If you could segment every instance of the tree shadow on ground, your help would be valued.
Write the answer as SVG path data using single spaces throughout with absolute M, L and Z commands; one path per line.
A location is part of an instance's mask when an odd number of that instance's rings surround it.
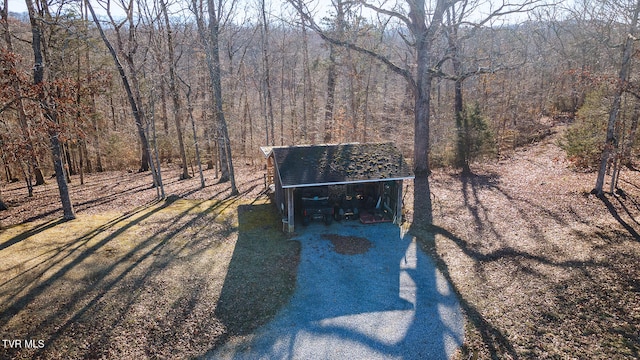
M 57 219 L 59 220 L 54 220 L 38 225 L 7 240 L 1 243 L 0 244 L 0 251 L 1 251 L 32 236 L 36 235 L 42 232 L 52 228 L 66 221 L 67 220 L 61 219 Z
M 235 231 L 233 224 L 219 214 L 239 197 L 209 202 L 206 208 L 202 208 L 203 202 L 172 199 L 161 203 L 153 203 L 111 220 L 74 238 L 53 244 L 41 254 L 32 258 L 28 268 L 7 269 L 15 276 L 0 285 L 0 333 L 3 339 L 36 339 L 45 341 L 44 349 L 1 349 L 0 357 L 85 358 L 132 358 L 144 353 L 143 357 L 191 357 L 199 355 L 220 341 L 224 332 L 218 320 L 212 316 L 219 291 L 211 278 L 214 266 L 221 272 L 224 265 L 224 254 L 216 251 Z M 25 239 L 36 234 L 32 231 L 22 234 Z M 55 224 L 45 230 L 54 230 Z
M 461 174 L 460 179 L 462 184 L 461 188 L 464 202 L 465 205 L 473 216 L 476 227 L 483 229 L 488 219 L 486 215 L 488 210 L 482 203 L 479 198 L 478 191 L 480 189 L 496 189 L 500 182 L 500 177 L 496 174 L 476 174 L 469 171 Z
M 625 220 L 616 207 L 608 198 L 606 195 L 599 197 L 612 216 L 626 231 L 638 241 L 640 241 L 640 235 L 634 226 L 636 227 L 640 227 L 640 223 L 636 219 L 638 212 L 634 214 L 626 202 L 629 202 L 639 210 L 638 204 L 631 195 L 627 195 L 623 198 L 619 196 L 615 197 L 616 201 L 622 212 L 628 220 Z
M 250 359 L 259 358 L 282 359 L 330 358 L 411 359 L 447 359 L 462 342 L 462 322 L 457 301 L 449 287 L 425 254 L 418 250 L 415 240 L 395 225 L 389 223 L 368 225 L 345 221 L 327 225 L 315 223 L 301 229 L 294 239 L 302 244 L 295 291 L 290 301 L 276 316 L 273 321 L 258 329 L 244 340 L 229 343 L 208 355 L 216 359 Z M 227 298 L 231 301 L 238 301 L 242 304 L 227 313 L 243 317 L 242 311 L 251 311 L 255 301 L 266 301 L 262 299 L 243 300 L 239 296 L 250 292 L 252 281 L 262 281 L 261 263 L 256 269 L 247 271 L 240 265 L 255 257 L 252 253 L 262 251 L 262 245 L 248 245 L 248 249 L 237 248 L 239 266 L 232 261 L 225 284 L 229 280 L 229 295 L 222 294 L 220 304 L 223 309 Z M 372 244 L 367 251 L 351 254 L 340 253 L 331 240 L 332 236 L 365 239 Z M 253 326 L 236 329 L 241 334 L 249 334 Z M 231 278 L 234 274 L 239 274 L 236 279 Z
M 288 239 L 279 228 L 281 221 L 274 206 L 270 203 L 262 204 L 242 205 L 238 206 L 238 236 L 216 309 L 215 314 L 225 326 L 229 336 L 246 335 L 267 322 L 289 299 L 294 290 L 295 281 L 300 252 L 299 242 Z
M 620 230 L 590 225 L 584 212 L 576 212 L 574 203 L 561 204 L 571 196 L 554 199 L 559 206 L 547 207 L 536 198 L 500 184 L 495 177 L 473 176 L 459 178 L 463 205 L 455 211 L 466 211 L 457 225 L 450 218 L 445 226 L 412 224 L 412 229 L 445 276 L 452 283 L 473 330 L 463 349 L 463 356 L 493 358 L 535 358 L 541 356 L 570 356 L 587 357 L 596 353 L 603 343 L 611 356 L 637 356 L 640 348 L 634 340 L 634 330 L 640 321 L 639 317 L 624 317 L 637 306 L 636 264 L 638 259 L 637 249 L 628 247 L 630 236 L 637 240 L 636 202 L 630 194 L 626 199 L 616 198 L 621 204 L 612 204 L 608 198 L 603 199 L 606 208 L 616 221 L 623 226 Z M 514 308 L 514 298 L 524 298 L 523 311 Z M 507 218 L 498 206 L 508 206 L 510 210 Z M 530 240 L 521 244 L 518 234 L 524 234 Z M 612 319 L 627 318 L 613 326 Z M 501 280 L 508 292 L 498 286 Z M 565 241 L 558 241 L 557 236 L 567 237 Z
M 419 239 L 422 250 L 429 254 L 446 279 L 451 285 L 454 293 L 456 294 L 461 307 L 467 319 L 480 334 L 484 345 L 492 359 L 502 359 L 505 355 L 518 360 L 518 355 L 509 340 L 505 335 L 502 330 L 495 326 L 483 316 L 482 312 L 459 290 L 450 274 L 448 266 L 445 260 L 437 254 L 436 248 L 435 235 L 445 230 L 434 226 L 426 227 L 412 228 L 412 233 Z M 463 349 L 463 354 L 469 350 Z M 468 354 L 472 358 L 472 354 Z

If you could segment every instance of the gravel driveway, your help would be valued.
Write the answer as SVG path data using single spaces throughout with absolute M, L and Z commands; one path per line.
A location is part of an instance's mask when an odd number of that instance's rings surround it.
M 390 224 L 362 225 L 356 222 L 343 222 L 330 225 L 313 224 L 306 228 L 300 228 L 297 238 L 302 244 L 302 249 L 295 294 L 288 305 L 268 324 L 240 343 L 228 344 L 212 355 L 216 359 L 448 359 L 463 342 L 463 318 L 458 301 L 444 277 L 435 267 L 430 258 L 417 248 L 415 240 L 410 236 L 402 233 L 400 227 Z M 331 240 L 332 234 L 369 239 L 372 246 L 364 253 L 352 255 L 339 254 Z

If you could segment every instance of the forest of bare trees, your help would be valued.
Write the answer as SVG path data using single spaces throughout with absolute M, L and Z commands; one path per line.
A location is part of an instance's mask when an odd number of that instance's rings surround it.
M 68 0 L 4 0 L 1 6 L 0 77 L 0 154 L 3 180 L 26 182 L 29 193 L 55 173 L 67 219 L 75 216 L 65 188 L 71 176 L 110 170 L 152 171 L 157 186 L 162 187 L 161 167 L 177 163 L 182 169 L 181 179 L 203 175 L 194 173 L 198 165 L 217 170 L 217 181 L 229 181 L 235 193 L 234 166 L 251 166 L 261 161 L 258 146 L 340 142 L 393 141 L 413 163 L 417 181 L 426 178 L 433 167 L 454 166 L 470 172 L 470 164 L 480 158 L 506 156 L 515 148 L 544 136 L 550 125 L 559 121 L 572 123 L 562 144 L 576 167 L 599 170 L 594 189 L 602 193 L 606 174 L 613 172 L 610 191 L 614 191 L 616 172 L 623 166 L 633 167 L 640 103 L 635 67 L 639 1 L 544 2 L 535 0 L 493 2 L 478 0 L 443 1 L 327 1 L 117 0 L 74 1 Z

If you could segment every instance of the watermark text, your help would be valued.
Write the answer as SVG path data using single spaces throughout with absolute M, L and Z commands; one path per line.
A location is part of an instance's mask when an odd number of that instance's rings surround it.
M 45 347 L 45 340 L 37 340 L 15 339 L 3 339 L 2 344 L 3 348 L 8 349 L 40 349 Z

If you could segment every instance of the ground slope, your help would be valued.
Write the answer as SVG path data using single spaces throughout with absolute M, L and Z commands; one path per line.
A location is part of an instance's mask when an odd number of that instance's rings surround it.
M 595 182 L 595 174 L 574 172 L 556 144 L 558 134 L 519 150 L 501 161 L 472 165 L 473 175 L 463 176 L 448 170 L 436 170 L 430 177 L 435 225 L 424 230 L 411 229 L 458 294 L 467 319 L 465 342 L 460 358 L 562 358 L 631 359 L 640 357 L 640 174 L 624 170 L 620 182 L 623 196 L 606 195 L 602 200 L 588 193 Z M 140 248 L 121 247 L 116 253 L 116 272 L 91 268 L 79 279 L 59 277 L 77 289 L 99 282 L 110 286 L 121 271 L 128 271 L 133 281 L 146 273 L 143 267 L 127 269 L 134 264 L 160 266 L 170 258 L 178 269 L 190 269 L 186 257 L 172 256 L 173 252 L 148 252 L 170 235 L 178 235 L 167 249 L 177 249 L 187 244 L 195 259 L 206 260 L 209 248 L 204 236 L 197 242 L 185 242 L 192 233 L 204 228 L 216 234 L 227 251 L 221 269 L 236 268 L 230 279 L 248 276 L 241 266 L 233 267 L 233 243 L 234 225 L 213 221 L 229 191 L 228 185 L 214 185 L 211 172 L 206 172 L 209 186 L 199 191 L 199 179 L 178 181 L 179 168 L 165 172 L 166 193 L 195 201 L 184 206 L 195 206 L 205 200 L 210 201 L 204 218 L 184 209 L 160 209 L 154 221 L 136 220 L 163 204 L 150 204 L 156 196 L 148 174 L 113 172 L 86 176 L 87 185 L 79 185 L 77 176 L 71 186 L 71 195 L 79 216 L 92 216 L 97 228 L 107 232 L 94 239 L 103 251 L 92 253 L 80 242 L 49 244 L 52 251 L 32 260 L 43 264 L 60 259 L 57 269 L 70 276 L 79 275 L 66 266 L 104 260 L 113 251 L 99 240 L 119 230 L 109 227 L 115 221 L 126 227 L 120 234 L 132 234 L 145 241 Z M 24 241 L 42 233 L 61 234 L 59 202 L 55 183 L 36 188 L 36 198 L 27 198 L 23 184 L 3 185 L 2 194 L 11 209 L 0 213 L 0 222 L 8 232 L 19 231 L 18 235 L 0 241 L 0 252 L 21 248 L 24 256 L 41 244 Z M 129 355 L 163 356 L 171 352 L 164 334 L 156 332 L 187 316 L 185 310 L 196 305 L 198 311 L 206 312 L 218 305 L 215 299 L 190 298 L 189 289 L 200 284 L 187 281 L 173 294 L 176 304 L 153 303 L 154 297 L 146 293 L 130 293 L 134 302 L 121 309 L 143 312 L 152 319 L 154 307 L 174 309 L 155 320 L 159 326 L 148 331 L 157 352 L 142 354 L 132 351 L 143 347 L 125 348 Z M 22 310 L 26 320 L 34 306 L 48 306 L 44 290 L 63 288 L 47 285 L 47 272 L 40 273 L 39 267 L 12 267 L 4 261 L 9 277 L 3 276 L 0 288 L 4 306 L 11 306 L 12 299 L 25 300 L 9 310 Z M 106 335 L 86 325 L 95 323 L 84 318 L 96 312 L 73 313 L 89 305 L 88 309 L 110 311 L 98 291 L 69 304 L 60 296 L 59 313 L 68 316 L 60 321 L 77 334 L 88 333 L 89 343 Z M 258 168 L 240 168 L 237 172 L 243 201 L 252 202 L 263 188 L 262 173 Z M 181 339 L 186 354 L 200 354 L 216 347 L 227 335 L 219 334 L 214 337 L 188 336 Z M 218 323 L 227 324 L 220 330 L 242 335 L 252 327 L 230 316 L 238 310 L 231 306 Z M 269 227 L 247 220 L 252 230 L 238 238 L 248 245 L 252 234 L 275 230 L 278 226 L 277 217 Z M 163 288 L 164 270 L 142 278 L 149 280 L 143 291 Z M 37 333 L 37 328 L 21 328 L 13 319 L 4 318 L 3 337 L 11 325 L 25 335 Z M 135 327 L 136 312 L 121 312 L 122 318 L 105 320 Z M 267 209 L 235 206 L 238 221 L 253 218 L 246 215 Z M 228 299 L 243 291 L 237 280 L 227 291 L 217 290 Z M 16 276 L 25 278 L 29 287 L 15 291 L 10 289 Z M 30 304 L 30 299 L 20 296 L 30 292 L 41 295 L 41 302 Z M 250 262 L 254 253 L 249 248 L 235 256 Z M 176 211 L 184 217 L 173 224 L 165 211 Z M 201 270 L 201 280 L 222 282 L 228 274 L 216 280 Z M 121 345 L 130 339 L 146 339 L 129 332 L 130 337 L 116 340 Z M 110 287 L 126 293 L 128 281 Z M 251 309 L 251 301 L 238 304 L 242 310 Z M 410 187 L 405 200 L 410 210 L 412 196 Z M 198 323 L 185 330 L 185 334 L 206 324 Z M 56 321 L 40 323 L 44 326 L 58 326 Z M 292 269 L 285 268 L 283 274 L 291 274 Z M 73 260 L 77 254 L 86 257 Z
M 623 171 L 620 184 L 625 196 L 608 195 L 601 199 L 589 194 L 595 182 L 595 174 L 574 172 L 557 143 L 557 135 L 517 151 L 511 157 L 501 161 L 473 166 L 474 175 L 464 176 L 451 172 L 435 172 L 431 181 L 435 226 L 422 234 L 424 247 L 431 253 L 457 289 L 469 322 L 464 358 L 477 355 L 481 358 L 591 358 L 604 359 L 639 358 L 640 347 L 640 176 L 637 172 Z

